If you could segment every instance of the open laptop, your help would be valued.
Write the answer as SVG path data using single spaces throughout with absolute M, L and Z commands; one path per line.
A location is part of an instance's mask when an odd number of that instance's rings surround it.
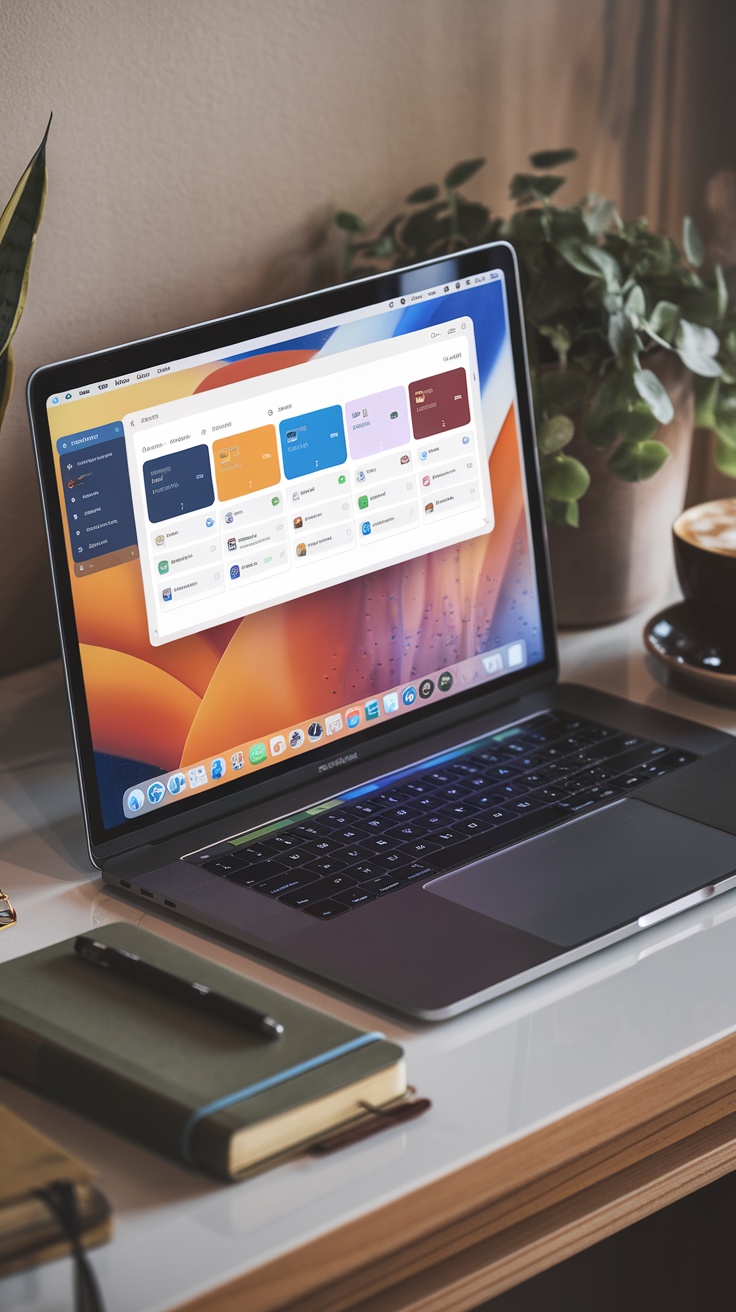
M 736 884 L 736 745 L 724 734 L 582 688 L 560 686 L 516 266 L 511 247 L 500 243 L 40 369 L 29 381 L 28 400 L 50 547 L 89 851 L 110 886 L 419 1018 L 440 1019 L 482 1002 Z

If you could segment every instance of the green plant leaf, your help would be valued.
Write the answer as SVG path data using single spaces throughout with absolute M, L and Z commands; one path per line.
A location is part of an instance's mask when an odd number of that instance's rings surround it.
M 582 247 L 582 252 L 596 268 L 603 277 L 609 290 L 621 290 L 621 269 L 617 260 L 612 254 L 598 246 L 587 242 Z
M 711 356 L 684 350 L 679 350 L 677 354 L 684 365 L 694 374 L 706 377 L 719 377 L 722 372 L 719 363 Z
M 718 321 L 722 320 L 728 306 L 729 297 L 728 290 L 723 271 L 722 266 L 718 263 L 715 267 L 716 301 L 716 306 Z
M 585 494 L 590 484 L 590 476 L 584 465 L 573 457 L 562 454 L 545 457 L 541 464 L 541 474 L 545 498 L 555 501 L 577 501 Z
M 577 158 L 577 150 L 570 148 L 562 148 L 557 150 L 544 150 L 536 152 L 529 156 L 529 161 L 533 168 L 544 170 L 557 168 Z
M 372 256 L 379 259 L 387 258 L 394 254 L 396 250 L 396 246 L 393 237 L 389 234 L 385 234 L 378 239 L 371 249 Z
M 547 174 L 537 177 L 532 174 L 525 174 L 519 173 L 512 178 L 509 191 L 510 196 L 519 205 L 525 205 L 546 200 L 558 190 L 567 179 L 554 175 Z
M 443 200 L 420 210 L 414 211 L 408 218 L 401 231 L 401 240 L 410 255 L 421 258 L 430 248 L 439 243 L 446 245 L 450 229 L 447 205 Z
M 640 441 L 624 441 L 616 449 L 608 462 L 607 468 L 623 481 L 635 483 L 649 479 L 658 471 L 669 457 L 670 453 L 663 443 L 652 439 Z
M 625 300 L 625 308 L 627 315 L 632 316 L 639 320 L 644 318 L 646 311 L 646 303 L 644 293 L 641 287 L 638 283 L 634 283 Z
M 579 506 L 578 501 L 558 501 L 550 498 L 545 500 L 545 509 L 547 520 L 552 523 L 565 527 L 579 527 Z
M 544 420 L 539 428 L 537 436 L 539 450 L 544 454 L 554 454 L 567 446 L 574 436 L 574 423 L 567 415 L 559 414 Z
M 454 190 L 460 187 L 486 164 L 485 158 L 477 158 L 460 162 L 451 168 L 445 177 L 444 184 L 448 190 Z
M 621 418 L 627 411 L 629 406 L 636 398 L 630 382 L 630 377 L 615 367 L 605 377 L 594 393 L 585 423 L 585 432 L 588 439 L 596 446 L 601 447 L 606 445 L 619 435 Z
M 342 210 L 335 213 L 333 217 L 333 221 L 336 226 L 342 230 L 349 233 L 355 233 L 365 231 L 366 226 L 361 217 L 354 213 Z
M 610 316 L 608 330 L 608 340 L 611 350 L 620 364 L 627 366 L 635 361 L 639 345 L 638 339 L 633 325 L 627 314 L 623 311 L 618 311 Z
M 439 188 L 436 184 L 429 184 L 418 188 L 406 197 L 406 204 L 423 204 L 428 203 L 436 199 L 440 195 Z
M 692 219 L 688 216 L 683 219 L 683 232 L 682 239 L 684 252 L 690 264 L 697 268 L 701 266 L 705 259 L 705 247 Z
M 633 375 L 633 383 L 639 395 L 651 410 L 653 414 L 661 424 L 669 424 L 674 416 L 674 409 L 668 393 L 661 382 L 651 370 L 643 369 L 636 369 Z
M 556 248 L 560 242 L 575 240 L 581 243 L 588 241 L 589 233 L 583 214 L 578 206 L 571 206 L 567 207 L 552 207 L 548 213 L 549 239 Z
M 671 301 L 661 300 L 656 304 L 648 321 L 645 326 L 652 336 L 663 345 L 670 346 L 674 343 L 680 320 L 680 312 L 678 306 Z
M 675 345 L 678 351 L 684 351 L 694 355 L 715 356 L 718 352 L 720 345 L 717 334 L 710 328 L 693 323 L 684 318 L 680 321 L 675 340 Z
M 695 404 L 694 427 L 713 429 L 716 423 L 715 409 L 721 385 L 720 380 L 713 378 L 697 378 L 694 380 Z
M 541 325 L 539 329 L 540 334 L 548 339 L 553 349 L 558 356 L 561 367 L 565 369 L 572 340 L 569 332 L 563 323 Z
M 457 225 L 462 235 L 470 245 L 478 244 L 489 239 L 489 232 L 493 221 L 491 213 L 486 206 L 478 202 L 469 202 L 458 196 L 457 201 Z
M 583 217 L 585 225 L 589 234 L 594 237 L 600 237 L 612 227 L 620 227 L 621 220 L 616 207 L 612 200 L 599 197 L 590 197 L 585 206 Z
M 51 120 L 50 118 L 42 142 L 25 170 L 0 218 L 0 355 L 4 354 L 19 322 L 25 302 L 35 236 L 42 216 L 47 187 L 46 146 Z
M 727 444 L 720 438 L 716 444 L 715 461 L 717 468 L 723 473 L 736 479 L 736 447 Z

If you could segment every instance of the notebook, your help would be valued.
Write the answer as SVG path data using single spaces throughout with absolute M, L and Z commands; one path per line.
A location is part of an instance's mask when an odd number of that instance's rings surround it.
M 56 591 L 89 852 L 108 884 L 143 905 L 185 918 L 390 1007 L 430 1020 L 444 1018 L 558 968 L 733 884 L 736 867 L 735 748 L 727 735 L 583 688 L 560 684 L 516 266 L 511 247 L 498 243 L 41 369 L 29 381 L 28 399 Z
M 285 1032 L 273 1041 L 218 1017 L 197 1013 L 197 1008 L 81 960 L 72 938 L 0 965 L 0 1072 L 22 1081 L 38 1091 L 187 1164 L 226 1179 L 238 1177 L 324 1137 L 336 1128 L 372 1117 L 365 1107 L 381 1108 L 406 1094 L 406 1076 L 402 1048 L 376 1032 L 366 1032 L 253 982 L 138 927 L 120 921 L 83 936 L 139 956 L 145 961 L 276 1018 Z

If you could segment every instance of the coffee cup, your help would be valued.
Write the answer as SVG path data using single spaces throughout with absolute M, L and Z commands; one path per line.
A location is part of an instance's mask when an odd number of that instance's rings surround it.
M 736 625 L 736 498 L 724 498 L 690 507 L 681 513 L 672 526 L 675 559 L 678 578 L 685 598 L 729 625 Z

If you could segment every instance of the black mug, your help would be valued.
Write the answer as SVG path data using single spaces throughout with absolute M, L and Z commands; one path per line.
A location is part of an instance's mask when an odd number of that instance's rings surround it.
M 685 598 L 729 628 L 736 628 L 736 498 L 725 498 L 691 507 L 681 513 L 672 526 L 675 559 L 678 578 Z

